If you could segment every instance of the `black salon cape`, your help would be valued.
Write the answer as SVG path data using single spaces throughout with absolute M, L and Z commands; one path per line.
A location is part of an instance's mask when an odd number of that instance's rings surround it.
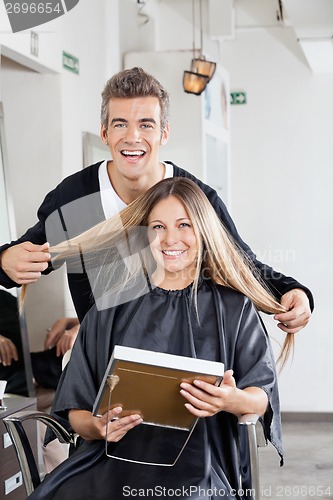
M 191 296 L 191 287 L 178 291 L 169 291 L 157 288 L 132 302 L 101 311 L 94 308 L 87 314 L 72 352 L 70 361 L 60 383 L 53 408 L 53 413 L 65 420 L 69 409 L 80 409 L 91 410 L 115 344 L 223 362 L 226 370 L 233 369 L 237 385 L 240 389 L 252 386 L 262 387 L 267 393 L 270 401 L 264 420 L 265 434 L 282 456 L 279 405 L 275 367 L 268 336 L 251 301 L 239 293 L 204 280 L 200 285 L 198 292 L 199 325 Z M 235 493 L 238 488 L 239 467 L 237 455 L 237 418 L 230 413 L 221 412 L 212 417 L 200 419 L 189 441 L 175 466 L 169 467 L 135 464 L 110 458 L 105 455 L 105 444 L 104 440 L 84 442 L 74 454 L 44 479 L 42 483 L 29 498 L 36 500 L 61 499 L 79 499 L 117 500 L 128 497 L 139 496 L 153 498 L 170 497 L 198 499 L 239 498 Z M 127 433 L 121 441 L 109 445 L 109 453 L 116 454 L 120 452 L 142 460 L 151 457 L 164 461 L 179 448 L 179 432 L 141 424 Z

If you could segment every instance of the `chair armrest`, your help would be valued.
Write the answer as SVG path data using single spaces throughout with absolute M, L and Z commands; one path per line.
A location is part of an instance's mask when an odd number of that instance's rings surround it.
M 267 441 L 264 434 L 263 428 L 258 415 L 254 414 L 244 414 L 238 420 L 238 425 L 240 449 L 240 462 L 242 482 L 242 489 L 250 491 L 251 489 L 252 498 L 256 500 L 260 500 L 259 462 L 258 457 L 258 446 L 267 446 Z
M 259 419 L 260 417 L 256 414 L 245 414 L 238 418 L 238 425 L 249 426 L 254 426 L 255 428 L 256 442 L 257 440 L 257 447 L 263 447 L 267 446 L 267 439 L 266 439 L 263 427 Z
M 40 421 L 53 430 L 60 442 L 74 444 L 74 437 L 53 417 L 46 413 L 38 411 L 26 411 L 28 410 L 14 413 L 3 419 L 4 424 L 9 435 L 13 443 L 22 472 L 23 481 L 27 495 L 30 495 L 40 483 L 40 478 L 39 473 L 31 447 L 27 436 L 23 426 L 23 422 L 30 420 Z

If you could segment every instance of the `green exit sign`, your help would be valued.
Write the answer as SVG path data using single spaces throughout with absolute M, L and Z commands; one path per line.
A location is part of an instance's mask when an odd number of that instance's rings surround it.
M 79 74 L 79 59 L 76 57 L 64 51 L 63 52 L 63 67 L 68 70 L 76 74 Z
M 234 105 L 239 104 L 246 104 L 247 102 L 246 92 L 242 91 L 240 92 L 231 92 L 230 95 L 230 104 Z

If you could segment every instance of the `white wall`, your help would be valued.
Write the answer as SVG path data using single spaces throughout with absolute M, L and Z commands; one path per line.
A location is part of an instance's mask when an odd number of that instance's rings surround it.
M 231 107 L 231 174 L 232 214 L 241 234 L 263 260 L 307 285 L 315 296 L 315 311 L 308 327 L 296 335 L 295 360 L 280 374 L 282 407 L 286 411 L 333 411 L 333 365 L 331 361 L 333 340 L 330 321 L 333 269 L 331 261 L 333 199 L 331 195 L 333 154 L 332 132 L 333 128 L 333 75 L 312 75 L 291 29 L 274 28 L 238 30 L 236 39 L 223 45 L 223 63 L 230 72 L 231 89 L 247 91 L 248 105 Z M 270 333 L 281 340 L 272 319 L 268 321 Z

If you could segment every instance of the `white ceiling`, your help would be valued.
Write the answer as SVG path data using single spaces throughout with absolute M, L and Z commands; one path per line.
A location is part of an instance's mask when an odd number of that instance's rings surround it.
M 212 39 L 229 39 L 233 37 L 236 29 L 271 28 L 283 26 L 287 29 L 293 29 L 312 72 L 318 74 L 333 73 L 333 0 L 280 0 L 231 0 L 202 0 L 203 7 L 208 13 L 208 18 L 211 20 L 207 29 Z M 181 9 L 181 5 L 188 4 L 193 0 L 158 0 L 167 3 L 175 10 Z M 200 0 L 195 0 L 198 5 Z
M 283 26 L 287 29 L 293 29 L 296 37 L 302 49 L 308 63 L 313 73 L 318 74 L 333 73 L 333 0 L 280 0 L 237 0 L 233 0 L 233 7 L 235 11 L 236 29 L 242 29 L 258 27 L 274 28 L 274 26 Z M 222 4 L 227 0 L 220 0 Z
M 318 74 L 333 73 L 333 0 L 283 0 L 283 5 L 291 25 L 295 32 L 310 67 L 314 73 Z

